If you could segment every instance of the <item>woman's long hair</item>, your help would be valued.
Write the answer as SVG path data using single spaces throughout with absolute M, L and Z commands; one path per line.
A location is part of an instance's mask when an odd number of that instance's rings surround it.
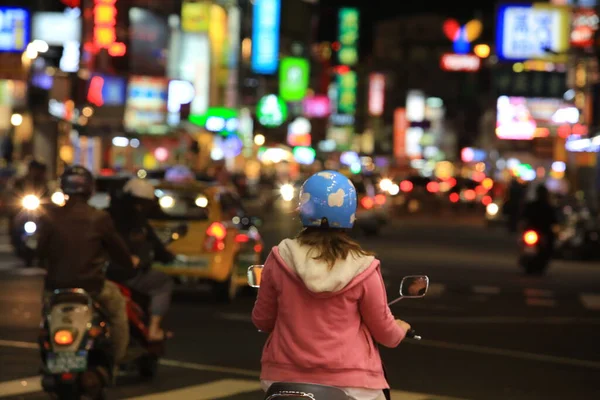
M 326 262 L 330 270 L 337 260 L 345 260 L 351 254 L 355 257 L 375 255 L 361 248 L 360 244 L 355 241 L 349 236 L 348 231 L 344 229 L 318 228 L 313 228 L 309 227 L 302 230 L 296 238 L 300 244 L 311 247 L 315 253 L 314 259 Z

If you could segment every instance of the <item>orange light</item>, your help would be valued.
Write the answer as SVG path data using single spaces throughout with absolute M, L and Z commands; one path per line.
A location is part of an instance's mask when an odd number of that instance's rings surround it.
M 486 193 L 487 193 L 488 190 L 481 185 L 478 185 L 475 190 L 477 195 L 482 195 Z
M 439 186 L 438 182 L 432 181 L 427 184 L 426 189 L 431 193 L 435 193 L 439 191 Z
M 103 329 L 100 327 L 93 327 L 88 330 L 88 335 L 92 338 L 98 337 L 99 336 L 103 333 Z
M 254 252 L 257 253 L 261 253 L 263 249 L 263 246 L 260 244 L 256 244 L 254 247 Z
M 474 47 L 474 52 L 477 56 L 481 58 L 488 58 L 491 52 L 490 46 L 485 44 L 479 44 Z
M 477 182 L 482 182 L 485 178 L 486 177 L 485 173 L 481 172 L 474 172 L 472 176 L 472 179 Z
M 227 231 L 225 227 L 222 223 L 218 222 L 213 222 L 209 227 L 206 232 L 207 235 L 215 238 L 218 240 L 223 240 L 226 236 L 227 235 Z
M 97 4 L 94 10 L 94 23 L 97 25 L 107 25 L 112 26 L 116 25 L 116 17 L 117 11 L 115 7 L 110 5 L 102 4 Z
M 456 186 L 457 182 L 457 180 L 453 177 L 449 179 L 448 179 L 447 183 L 452 187 Z
M 379 194 L 375 196 L 375 203 L 378 205 L 383 205 L 386 203 L 386 199 L 385 195 L 381 194 Z
M 406 192 L 411 192 L 414 186 L 413 183 L 407 180 L 400 182 L 400 187 L 401 191 Z
M 492 179 L 488 177 L 483 180 L 481 184 L 486 190 L 491 190 L 494 184 L 494 183 Z
M 70 345 L 72 344 L 74 340 L 73 336 L 71 332 L 67 330 L 58 330 L 54 335 L 54 342 L 59 345 Z
M 109 48 L 116 40 L 116 35 L 114 27 L 96 27 L 94 30 L 94 40 L 97 46 L 101 48 Z
M 249 242 L 249 238 L 248 235 L 244 234 L 237 234 L 235 238 L 235 241 L 238 243 L 245 243 Z
M 366 209 L 371 209 L 374 205 L 374 200 L 369 197 L 363 197 L 361 200 L 361 205 Z
M 528 245 L 531 246 L 535 245 L 538 241 L 539 239 L 538 235 L 535 231 L 531 230 L 524 232 L 523 238 L 524 242 Z
M 113 56 L 114 57 L 120 57 L 125 55 L 126 53 L 126 45 L 123 43 L 113 43 L 108 50 L 109 55 Z
M 459 194 L 455 193 L 451 193 L 449 196 L 449 200 L 453 203 L 457 203 L 458 202 L 460 198 Z
M 482 199 L 482 204 L 486 206 L 492 203 L 492 199 L 491 196 L 484 196 Z

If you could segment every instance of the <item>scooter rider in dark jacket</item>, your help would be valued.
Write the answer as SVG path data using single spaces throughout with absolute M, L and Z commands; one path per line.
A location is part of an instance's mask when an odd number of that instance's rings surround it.
M 125 280 L 124 284 L 136 291 L 146 295 L 150 297 L 150 321 L 147 338 L 151 341 L 162 341 L 166 335 L 161 326 L 162 319 L 166 314 L 170 306 L 173 287 L 173 281 L 169 276 L 157 270 L 152 269 L 152 264 L 156 261 L 166 264 L 171 263 L 175 260 L 175 256 L 166 249 L 148 222 L 148 216 L 154 207 L 159 207 L 154 192 L 154 186 L 145 180 L 134 178 L 127 182 L 123 189 L 123 195 L 112 198 L 109 211 L 119 232 L 128 244 L 130 251 L 140 259 L 140 268 L 133 278 Z
M 60 180 L 61 189 L 68 199 L 64 207 L 51 210 L 43 216 L 44 220 L 39 232 L 38 251 L 42 265 L 47 271 L 45 282 L 46 293 L 57 289 L 82 288 L 92 295 L 105 311 L 109 320 L 116 364 L 125 357 L 129 340 L 129 328 L 126 310 L 126 302 L 117 285 L 107 280 L 105 274 L 105 265 L 109 258 L 122 268 L 129 269 L 136 268 L 139 261 L 136 257 L 132 257 L 125 243 L 116 230 L 109 213 L 95 209 L 87 204 L 94 188 L 94 180 L 90 171 L 80 166 L 73 166 L 66 170 Z

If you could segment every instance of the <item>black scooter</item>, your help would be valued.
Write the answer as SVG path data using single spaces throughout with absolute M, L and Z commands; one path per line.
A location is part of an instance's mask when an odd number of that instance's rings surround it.
M 277 399 L 294 400 L 310 399 L 311 400 L 351 400 L 344 391 L 336 387 L 315 384 L 283 382 L 276 382 L 271 385 L 267 392 L 264 400 L 273 400 Z M 406 298 L 420 298 L 425 296 L 429 286 L 429 278 L 423 274 L 419 276 L 407 276 L 402 279 L 400 286 L 399 297 L 387 304 L 390 306 Z M 262 274 L 263 265 L 254 265 L 249 267 L 248 272 L 248 280 L 249 286 L 256 288 L 260 288 L 260 281 Z M 405 337 L 421 341 L 421 337 L 416 334 L 415 330 L 411 329 Z M 383 390 L 387 400 L 391 400 L 390 389 Z

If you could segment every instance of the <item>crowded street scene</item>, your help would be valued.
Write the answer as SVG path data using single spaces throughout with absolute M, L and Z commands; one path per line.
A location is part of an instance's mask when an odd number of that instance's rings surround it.
M 518 2 L 458 0 L 450 4 L 349 0 L 0 0 L 0 400 L 217 400 L 501 400 L 600 399 L 600 157 L 600 4 L 595 0 L 562 0 Z

